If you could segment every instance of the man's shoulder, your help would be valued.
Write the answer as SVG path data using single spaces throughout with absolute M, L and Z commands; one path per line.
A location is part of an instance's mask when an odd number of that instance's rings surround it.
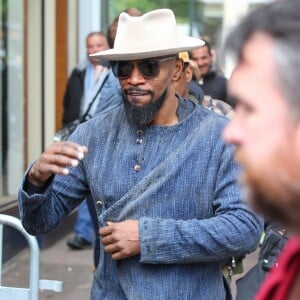
M 215 80 L 219 82 L 220 83 L 224 83 L 226 84 L 228 80 L 222 73 L 218 72 L 216 72 L 215 75 Z
M 121 123 L 123 119 L 122 115 L 124 112 L 124 107 L 122 103 L 119 105 L 117 105 L 106 110 L 105 111 L 99 112 L 90 120 L 94 122 L 94 124 L 98 124 L 99 123 L 104 124 L 105 122 L 109 124 L 114 124 Z
M 82 69 L 81 69 L 77 67 L 75 67 L 72 71 L 70 77 L 84 77 L 86 70 L 86 68 Z
M 107 74 L 107 80 L 106 84 L 113 87 L 116 87 L 120 89 L 121 88 L 120 85 L 119 81 L 114 75 L 111 68 L 109 68 Z
M 93 144 L 95 140 L 103 139 L 104 141 L 110 133 L 115 131 L 122 126 L 124 119 L 124 105 L 119 105 L 108 110 L 104 112 L 100 112 L 86 122 L 80 124 L 76 129 L 77 133 L 76 137 L 79 138 L 81 143 L 86 144 Z
M 204 82 L 207 81 L 212 81 L 221 82 L 219 83 L 223 82 L 227 82 L 228 80 L 221 72 L 214 70 L 211 71 L 207 74 L 204 76 Z
M 195 104 L 195 108 L 193 113 L 195 125 L 199 130 L 203 128 L 205 132 L 216 132 L 210 136 L 214 139 L 218 136 L 217 132 L 222 132 L 229 120 L 227 116 L 222 113 L 217 113 L 211 108 L 213 107 L 208 107 L 194 102 Z M 207 139 L 207 133 L 206 135 L 205 133 L 206 137 Z
M 73 68 L 71 72 L 71 76 L 84 76 L 87 68 L 90 64 L 88 61 L 89 60 L 84 59 L 86 60 L 84 60 L 80 62 Z
M 226 80 L 227 82 L 227 79 L 225 75 L 224 75 L 222 71 L 216 71 L 216 73 L 217 77 L 223 79 L 221 80 Z

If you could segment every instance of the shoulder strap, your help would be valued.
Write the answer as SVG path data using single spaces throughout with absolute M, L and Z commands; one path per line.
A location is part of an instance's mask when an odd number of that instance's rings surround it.
M 127 218 L 132 218 L 141 217 L 138 215 L 139 211 L 135 207 L 137 206 L 146 205 L 147 199 L 149 199 L 149 195 L 154 191 L 160 189 L 162 186 L 167 184 L 169 179 L 177 173 L 177 170 L 182 168 L 182 164 L 184 164 L 187 157 L 192 154 L 195 145 L 203 133 L 203 129 L 197 125 L 185 138 L 180 145 L 161 162 L 146 176 L 125 194 L 116 202 L 102 213 L 99 222 L 104 225 L 107 220 L 117 221 L 121 221 Z M 170 166 L 167 169 L 166 166 Z
M 80 118 L 80 123 L 84 122 L 88 119 L 88 115 L 91 108 L 97 98 L 103 87 L 108 77 L 109 73 L 110 72 L 106 72 L 105 76 L 101 84 L 100 85 L 100 86 L 93 98 L 88 107 L 86 111 Z

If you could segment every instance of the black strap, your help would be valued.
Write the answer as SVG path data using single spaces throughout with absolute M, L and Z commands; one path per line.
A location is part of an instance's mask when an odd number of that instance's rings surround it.
M 91 108 L 97 98 L 103 87 L 109 75 L 109 70 L 105 75 L 105 77 L 100 86 L 97 92 L 92 100 L 89 105 L 85 113 L 81 116 L 79 120 L 81 124 L 82 123 L 84 122 L 88 119 L 88 115 Z

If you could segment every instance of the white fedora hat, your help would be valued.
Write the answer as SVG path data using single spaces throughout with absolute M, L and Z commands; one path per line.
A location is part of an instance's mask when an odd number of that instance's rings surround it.
M 173 11 L 169 9 L 160 9 L 151 11 L 141 16 L 130 16 L 126 13 L 120 13 L 115 41 L 113 49 L 98 52 L 90 55 L 97 58 L 104 58 L 108 60 L 131 60 L 170 55 L 176 54 L 183 51 L 188 51 L 202 46 L 205 43 L 200 39 L 187 36 L 183 36 L 179 34 L 176 24 L 176 20 Z

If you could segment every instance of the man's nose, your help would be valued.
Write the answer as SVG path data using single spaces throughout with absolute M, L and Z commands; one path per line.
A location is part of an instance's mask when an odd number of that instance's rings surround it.
M 242 137 L 241 132 L 241 128 L 238 123 L 236 116 L 233 116 L 233 117 L 224 129 L 223 134 L 223 139 L 224 139 L 226 143 L 237 145 L 241 143 L 241 139 Z
M 145 77 L 141 74 L 136 65 L 137 64 L 134 64 L 131 72 L 127 80 L 130 84 L 135 85 L 146 82 L 145 81 Z

